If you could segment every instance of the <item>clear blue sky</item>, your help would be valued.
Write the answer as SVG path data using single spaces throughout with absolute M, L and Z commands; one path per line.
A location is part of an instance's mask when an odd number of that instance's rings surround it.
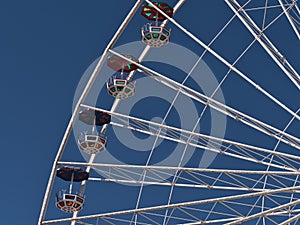
M 0 84 L 1 112 L 1 168 L 2 172 L 1 191 L 1 224 L 23 224 L 27 225 L 36 224 L 53 160 L 71 114 L 74 95 L 78 82 L 86 69 L 102 52 L 134 2 L 117 0 L 105 1 L 62 1 L 56 0 L 46 1 L 29 0 L 31 1 L 2 1 L 0 8 L 0 38 L 1 80 Z M 299 106 L 299 93 L 279 70 L 268 57 L 256 58 L 266 53 L 256 44 L 244 60 L 237 65 L 248 73 L 255 74 L 253 78 L 260 84 L 266 84 L 268 89 L 295 111 Z M 177 19 L 198 35 L 206 44 L 210 41 L 233 14 L 222 1 L 221 6 L 216 8 L 218 0 L 209 5 L 206 0 L 195 3 L 186 3 L 178 14 Z M 264 98 L 257 100 L 254 89 L 249 87 L 239 80 L 231 79 L 223 88 L 226 102 L 239 107 L 244 111 L 251 111 L 250 114 L 260 116 L 264 120 L 282 129 L 290 117 L 280 109 L 273 111 L 276 115 L 270 115 L 265 108 L 261 110 L 261 105 L 266 104 L 272 110 L 276 107 Z M 230 28 L 224 33 L 223 40 L 211 46 L 231 62 L 253 38 L 236 19 Z M 295 64 L 299 61 L 299 45 L 290 28 L 285 29 L 271 30 L 270 34 L 285 53 L 289 55 L 289 60 Z M 117 44 L 121 45 L 128 42 L 140 40 L 140 26 L 147 22 L 143 17 L 139 20 L 137 15 Z M 201 49 L 179 31 L 173 27 L 174 33 L 171 40 L 196 52 Z M 228 138 L 234 139 L 255 144 L 256 132 L 251 138 L 243 139 L 248 130 L 240 132 L 237 128 L 226 134 Z M 220 71 L 219 81 L 226 70 L 221 63 L 215 63 L 214 57 L 208 56 L 206 61 L 217 75 Z M 296 134 L 298 123 L 291 128 L 290 133 Z M 229 83 L 237 84 L 233 89 Z M 280 75 L 273 78 L 272 73 Z M 278 119 L 278 114 L 282 116 L 282 120 Z M 199 14 L 196 7 L 201 8 Z M 270 65 L 269 70 L 264 65 Z M 176 1 L 170 1 L 171 5 Z M 249 96 L 253 91 L 253 97 Z
M 100 56 L 106 44 L 114 33 L 132 3 L 128 1 L 90 1 L 85 3 L 80 1 L 53 1 L 43 2 L 42 1 L 10 1 L 1 3 L 0 12 L 0 25 L 1 29 L 0 42 L 1 73 L 0 92 L 2 106 L 1 111 L 2 120 L 1 138 L 2 144 L 1 170 L 6 174 L 1 182 L 2 203 L 1 207 L 1 224 L 36 224 L 51 166 L 72 110 L 72 105 L 75 89 L 83 73 L 89 64 Z M 111 9 L 116 7 L 117 16 Z

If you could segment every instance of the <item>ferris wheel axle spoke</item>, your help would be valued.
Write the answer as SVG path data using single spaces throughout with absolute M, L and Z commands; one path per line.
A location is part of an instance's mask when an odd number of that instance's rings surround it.
M 220 224 L 230 221 L 236 220 L 236 219 L 240 217 L 232 217 L 234 218 L 219 219 L 213 220 L 203 221 L 199 221 L 192 223 L 185 223 L 181 225 L 196 225 L 211 224 Z
M 182 137 L 184 133 L 186 137 L 193 136 L 199 138 L 203 141 L 203 145 L 208 143 L 208 140 L 213 140 L 215 145 L 215 146 L 219 146 L 222 142 L 232 146 L 236 146 L 237 148 L 248 149 L 264 152 L 269 154 L 297 160 L 300 160 L 300 157 L 294 155 L 278 152 L 276 152 L 262 148 L 254 146 L 228 140 L 214 137 L 194 132 L 185 130 L 178 128 L 157 123 L 122 114 L 101 109 L 83 105 L 81 106 L 93 108 L 95 110 L 106 112 L 112 115 L 117 119 L 122 118 L 119 120 L 127 124 L 121 124 L 114 122 L 110 123 L 113 125 L 130 129 L 156 136 L 159 134 L 151 132 L 149 129 L 142 130 L 144 129 L 138 129 L 135 127 L 131 127 L 131 121 L 145 125 L 139 127 L 143 127 L 152 126 L 152 129 L 158 130 L 159 129 L 166 129 L 161 136 L 165 138 L 169 131 L 178 134 Z M 171 139 L 178 138 L 178 136 L 174 137 L 170 136 L 167 138 Z M 177 141 L 183 143 L 188 142 L 185 140 L 179 140 Z M 193 144 L 195 143 L 190 143 Z
M 158 217 L 162 218 L 165 216 L 161 213 L 145 212 L 142 213 L 142 214 L 151 216 L 155 217 L 159 218 Z M 175 216 L 169 216 L 168 215 L 169 219 L 173 219 L 180 220 L 186 222 L 186 221 L 190 221 L 191 220 L 183 217 Z M 175 209 L 172 209 L 173 212 Z M 139 215 L 141 214 L 140 212 Z
M 284 209 L 290 206 L 296 205 L 300 203 L 300 200 L 296 200 L 296 201 L 288 203 L 272 208 L 268 210 L 263 211 L 259 213 L 251 215 L 251 216 L 244 217 L 235 221 L 227 223 L 226 225 L 232 225 L 239 224 L 246 221 L 255 219 L 256 218 L 263 216 L 267 214 L 272 213 L 278 211 L 282 209 Z
M 244 191 L 249 191 L 260 192 L 266 190 L 272 190 L 270 189 L 263 189 L 247 187 L 239 187 L 221 186 L 201 185 L 193 184 L 175 183 L 173 184 L 169 182 L 151 182 L 147 181 L 131 180 L 110 179 L 107 178 L 89 178 L 90 181 L 112 182 L 114 182 L 127 184 L 131 184 L 142 185 L 140 184 L 148 185 L 165 186 L 169 187 L 172 186 L 176 187 L 195 188 L 212 189 L 225 190 Z
M 292 217 L 281 223 L 278 225 L 285 225 L 290 224 L 290 223 L 300 219 L 300 214 L 297 214 L 299 215 L 294 215 L 296 216 Z
M 242 122 L 247 125 L 260 131 L 281 141 L 294 147 L 300 149 L 300 140 L 293 136 L 260 121 L 249 116 L 217 101 L 188 87 L 173 80 L 163 75 L 144 66 L 129 59 L 126 59 L 134 64 L 138 66 L 142 69 L 147 72 L 150 77 L 153 78 L 167 86 L 177 91 L 179 91 L 183 94 L 194 99 L 195 100 L 205 105 L 209 105 L 212 108 L 234 119 Z M 114 51 L 110 50 L 111 53 L 125 59 L 125 57 L 118 53 Z M 292 113 L 296 119 L 300 117 L 295 113 Z
M 111 217 L 108 217 L 104 218 L 99 218 L 103 221 L 104 221 L 109 224 L 116 225 L 122 223 L 122 224 L 126 223 L 127 224 L 131 221 L 128 219 L 117 218 Z M 152 224 L 144 222 L 137 222 L 137 225 L 152 225 Z M 115 222 L 112 222 L 113 221 Z
M 231 69 L 237 74 L 262 93 L 267 97 L 277 104 L 282 108 L 293 116 L 294 116 L 299 120 L 300 120 L 300 116 L 298 115 L 285 105 L 269 93 L 253 81 L 247 76 L 235 67 L 221 56 L 204 43 L 190 32 L 182 26 L 172 18 L 170 17 L 164 12 L 155 5 L 151 3 L 152 2 L 148 0 L 144 0 L 160 13 L 163 15 L 171 22 L 190 37 L 200 45 L 203 47 L 213 55 L 219 60 Z
M 102 218 L 120 215 L 131 214 L 159 210 L 163 210 L 173 208 L 178 208 L 196 205 L 206 204 L 210 203 L 219 202 L 225 202 L 223 201 L 242 199 L 256 197 L 264 195 L 269 195 L 281 193 L 289 193 L 300 189 L 300 185 L 295 187 L 284 188 L 273 190 L 269 190 L 267 191 L 265 190 L 261 192 L 257 192 L 246 194 L 236 195 L 224 197 L 195 201 L 179 203 L 150 207 L 136 209 L 119 211 L 107 213 L 97 214 L 84 216 L 80 216 L 76 218 L 70 218 L 54 220 L 50 220 L 42 222 L 42 224 L 51 224 L 58 223 L 75 221 L 80 220 L 84 220 L 96 218 Z
M 129 129 L 140 132 L 146 134 L 157 136 L 166 140 L 172 141 L 186 145 L 192 146 L 200 149 L 207 150 L 221 154 L 230 156 L 232 157 L 241 159 L 249 161 L 256 163 L 259 163 L 265 165 L 269 165 L 273 167 L 280 168 L 285 170 L 296 171 L 296 169 L 294 168 L 288 167 L 284 165 L 279 165 L 272 163 L 262 161 L 257 159 L 253 157 L 245 156 L 239 154 L 233 153 L 231 153 L 227 151 L 220 150 L 219 148 L 212 146 L 208 146 L 201 144 L 197 144 L 174 138 L 160 134 L 156 134 L 148 131 L 142 130 L 137 129 L 130 126 L 123 125 L 116 123 L 112 122 L 111 124 L 115 126 L 116 126 Z M 275 152 L 271 154 L 283 154 L 281 153 Z M 296 157 L 292 155 L 291 155 L 291 157 Z M 228 150 L 228 149 L 229 148 L 225 149 Z
M 276 48 L 268 38 L 263 32 L 255 23 L 250 17 L 244 9 L 240 6 L 236 0 L 225 0 L 225 1 L 231 9 L 232 10 L 251 33 L 264 49 L 275 62 L 283 71 L 296 86 L 300 91 L 300 77 L 296 70 L 291 66 L 287 60 Z M 297 3 L 295 2 L 291 5 L 290 5 L 288 9 L 289 9 Z M 287 9 L 285 7 L 283 12 L 287 13 Z M 281 0 L 278 1 L 282 4 Z
M 152 170 L 177 170 L 181 171 L 198 172 L 220 173 L 241 174 L 246 174 L 277 175 L 294 175 L 292 176 L 300 175 L 300 171 L 281 171 L 249 170 L 241 170 L 219 169 L 213 169 L 185 167 L 160 166 L 153 166 L 151 165 L 147 166 L 120 164 L 115 164 L 97 163 L 77 162 L 61 161 L 60 161 L 56 164 L 61 165 L 83 166 L 98 167 L 119 168 L 139 169 Z
M 285 13 L 286 16 L 289 21 L 289 22 L 298 38 L 300 41 L 300 35 L 299 30 L 295 24 L 292 17 L 291 16 L 285 5 L 282 0 L 278 0 L 282 8 Z M 298 9 L 297 6 L 296 0 L 295 3 L 294 2 L 296 10 Z M 300 16 L 300 12 L 298 11 L 299 16 Z
M 140 68 L 129 73 L 127 80 L 132 80 L 137 70 L 178 92 L 165 117 L 166 119 L 180 93 L 205 105 L 196 125 L 192 131 L 165 125 L 145 120 L 120 114 L 116 112 L 121 99 L 116 99 L 109 111 L 87 106 L 83 104 L 109 53 L 125 58 L 111 49 L 114 45 L 143 1 L 137 0 L 131 10 L 106 48 L 91 75 L 75 107 L 61 142 L 53 164 L 46 190 L 38 222 L 39 225 L 56 223 L 87 224 L 93 224 L 95 220 L 110 224 L 128 223 L 137 225 L 168 224 L 234 224 L 246 221 L 258 219 L 257 224 L 262 220 L 265 225 L 265 219 L 277 224 L 272 216 L 282 216 L 287 219 L 281 224 L 288 224 L 298 220 L 300 210 L 296 207 L 299 203 L 300 184 L 298 180 L 300 163 L 300 156 L 293 151 L 300 150 L 300 138 L 286 133 L 286 129 L 278 129 L 213 99 L 215 95 L 207 96 L 186 86 L 185 82 L 179 83 L 130 59 L 125 59 Z M 113 116 L 114 121 L 109 123 L 113 126 L 127 129 L 156 137 L 152 150 L 145 166 L 104 164 L 94 163 L 96 155 L 92 153 L 86 163 L 60 161 L 63 154 L 73 127 L 81 107 L 99 110 Z M 54 183 L 56 169 L 60 165 L 76 165 L 85 166 L 85 172 L 96 171 L 85 181 L 79 180 L 80 194 L 84 194 L 87 182 L 114 182 L 128 184 L 128 189 L 135 184 L 141 186 L 137 202 L 131 209 L 102 213 L 104 209 L 100 209 L 100 214 L 80 216 L 77 210 L 70 218 L 45 220 L 48 209 L 48 205 Z M 160 138 L 177 143 L 180 147 L 184 146 L 183 158 L 186 150 L 197 148 L 218 153 L 221 159 L 223 155 L 237 159 L 243 160 L 246 165 L 253 165 L 260 169 L 265 165 L 266 171 L 187 168 L 179 163 L 177 167 L 155 166 L 149 165 L 152 152 L 156 147 L 156 141 Z M 205 49 L 195 65 L 199 62 L 207 51 L 230 69 L 223 80 L 233 71 L 287 112 L 293 116 L 291 122 L 295 119 L 300 120 L 299 115 L 253 81 L 245 74 L 236 68 L 236 63 L 250 48 L 255 41 L 259 42 L 294 84 L 300 90 L 300 77 L 294 69 L 269 40 L 263 32 L 276 21 L 278 17 L 261 30 L 251 27 L 255 38 L 234 63 L 228 61 L 200 40 L 157 7 L 160 3 L 156 5 L 152 2 L 145 0 L 148 4 L 143 7 L 152 7 L 157 11 L 156 18 L 160 13 L 167 18 L 160 25 L 164 27 L 169 20 Z M 272 150 L 246 144 L 235 141 L 210 136 L 195 132 L 197 126 L 208 106 L 213 109 L 263 133 L 278 140 L 276 147 Z M 156 185 L 165 190 L 164 186 L 170 189 L 168 203 L 160 199 L 164 205 L 160 205 L 149 207 L 140 206 L 140 201 L 144 185 Z M 173 203 L 179 199 L 171 199 L 175 188 L 185 190 L 194 189 L 202 193 L 210 192 L 203 189 L 214 189 L 221 190 L 210 195 L 203 195 L 196 201 Z M 288 10 L 293 7 L 299 11 L 296 0 L 292 0 L 294 4 L 283 5 L 282 0 L 278 0 L 284 12 L 280 15 L 289 15 Z M 235 12 L 232 19 L 239 14 L 244 20 L 253 22 L 245 11 Z M 278 153 L 277 149 L 280 143 L 284 143 L 296 148 L 286 151 L 284 147 Z M 150 49 L 147 45 L 139 58 L 139 63 L 143 60 Z M 174 12 L 182 5 L 185 0 L 179 0 L 174 8 Z M 104 124 L 100 132 L 105 135 L 109 124 Z M 267 14 L 268 0 L 265 4 L 264 18 Z M 213 93 L 217 92 L 223 83 L 222 81 Z M 262 199 L 271 204 L 259 204 Z M 229 1 L 238 3 L 234 0 L 224 0 L 230 5 Z M 217 193 L 224 193 L 224 197 L 219 197 Z M 292 26 L 292 17 L 287 17 Z M 73 174 L 70 191 L 73 184 Z M 272 171 L 275 167 L 279 171 Z
M 177 170 L 182 171 L 197 172 L 201 173 L 205 172 L 218 173 L 242 174 L 246 174 L 273 175 L 294 175 L 292 176 L 300 175 L 300 171 L 274 171 L 246 170 L 242 170 L 220 169 L 200 168 L 182 167 L 160 166 L 155 166 L 151 165 L 147 166 L 138 165 L 116 164 L 95 163 L 79 162 L 64 161 L 60 161 L 56 164 L 61 165 L 83 166 L 97 167 L 118 168 L 130 168 L 135 169 L 156 170 Z
M 297 160 L 296 162 L 300 160 L 300 157 L 293 155 L 265 149 L 228 140 L 205 135 L 173 127 L 144 120 L 134 117 L 93 107 L 82 105 L 83 107 L 87 107 L 104 112 L 111 114 L 115 119 L 121 118 L 122 123 L 128 119 L 127 124 L 119 124 L 115 122 L 111 122 L 111 126 L 112 125 L 137 131 L 142 133 L 160 137 L 168 140 L 203 149 L 208 150 L 227 155 L 239 158 L 248 160 L 254 162 L 258 162 L 268 166 L 269 163 L 255 158 L 252 153 L 252 157 L 240 155 L 238 149 L 248 150 L 250 153 L 252 150 L 280 157 L 288 158 Z M 130 120 L 134 121 L 135 123 L 139 122 L 143 124 L 147 124 L 150 126 L 156 127 L 158 129 L 164 129 L 167 131 L 162 134 L 154 133 L 148 129 L 144 130 L 135 128 L 130 125 Z M 172 130 L 188 136 L 193 135 L 193 136 L 201 139 L 202 141 L 205 140 L 202 144 L 200 141 L 188 142 L 187 140 L 174 138 L 168 135 L 168 130 Z M 229 147 L 223 144 L 226 144 L 237 148 L 237 150 L 231 150 L 234 152 L 229 152 Z M 283 169 L 290 168 L 292 170 L 296 170 L 287 166 L 285 168 L 284 164 L 278 167 Z M 213 140 L 216 144 L 210 144 L 208 140 Z M 226 148 L 226 151 L 220 149 L 219 146 L 222 146 Z
M 101 59 L 107 56 L 107 52 L 110 48 L 111 49 L 129 22 L 140 6 L 143 2 L 142 0 L 137 0 L 135 4 L 121 25 L 119 29 L 114 36 L 106 49 L 106 54 L 102 55 Z M 138 60 L 141 62 L 144 58 L 150 49 L 150 46 L 147 45 L 144 49 Z M 115 100 L 112 106 L 111 111 L 115 111 L 120 103 L 120 99 L 115 99 Z M 186 1 L 184 0 L 179 0 L 174 9 L 174 11 L 179 9 L 181 5 Z M 128 81 L 132 79 L 135 73 L 135 71 L 131 71 L 128 77 Z M 105 133 L 108 126 L 106 123 L 102 128 L 101 133 Z M 97 74 L 102 66 L 102 64 L 100 67 L 96 66 L 94 73 L 97 69 Z M 86 184 L 84 181 L 80 187 L 84 189 Z M 78 212 L 73 213 L 73 218 L 77 217 Z M 93 155 L 90 159 L 90 160 L 94 160 Z M 73 115 L 78 113 L 78 110 L 77 112 L 73 112 Z M 164 25 L 168 22 L 164 21 L 163 25 Z M 83 102 L 83 100 L 79 102 L 78 103 L 78 104 Z M 75 225 L 74 221 L 73 223 L 72 221 L 72 225 Z M 87 168 L 88 170 L 91 168 Z
M 230 225 L 230 222 L 239 220 L 245 218 L 243 217 L 231 217 L 229 218 L 213 220 L 209 220 L 199 221 L 192 223 L 186 223 L 181 225 L 195 225 L 200 224 L 198 225 L 207 224 L 218 224 L 222 223 L 229 222 Z M 283 210 L 279 211 L 275 211 L 267 213 L 264 215 L 262 215 L 266 217 L 277 216 L 286 216 L 290 214 L 290 213 L 295 214 L 295 213 L 299 213 L 300 210 Z M 298 219 L 299 218 L 295 218 L 294 220 Z M 294 221 L 290 221 L 288 222 L 292 222 Z
M 88 163 L 61 162 L 60 165 L 85 166 L 90 166 L 94 169 L 107 177 L 107 179 L 101 178 L 89 178 L 93 181 L 118 182 L 138 185 L 143 183 L 139 178 L 144 171 L 148 171 L 146 179 L 148 179 L 144 183 L 149 185 L 174 186 L 178 186 L 204 188 L 210 189 L 216 187 L 217 190 L 221 188 L 225 189 L 250 190 L 254 190 L 256 191 L 264 189 L 272 189 L 286 187 L 284 183 L 293 181 L 293 177 L 298 176 L 298 172 L 272 171 L 268 172 L 264 171 L 249 171 L 208 169 L 190 168 L 186 169 L 184 168 L 156 166 L 146 166 L 124 165 L 102 164 L 86 164 Z M 179 171 L 181 175 L 178 178 L 177 182 L 171 182 L 166 180 L 165 177 L 174 177 L 174 171 Z M 262 188 L 263 183 L 262 179 L 266 176 L 270 176 L 273 182 Z M 298 185 L 297 181 L 294 185 Z

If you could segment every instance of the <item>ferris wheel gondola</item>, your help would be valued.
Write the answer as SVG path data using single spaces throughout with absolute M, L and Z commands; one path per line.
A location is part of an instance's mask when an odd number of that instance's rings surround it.
M 142 7 L 142 11 L 141 14 L 147 19 L 151 21 L 155 21 L 154 25 L 153 23 L 148 23 L 142 27 L 142 41 L 146 44 L 152 47 L 160 47 L 169 43 L 170 39 L 171 29 L 168 29 L 163 26 L 160 23 L 167 19 L 166 18 L 166 17 L 160 13 L 150 4 L 147 4 Z M 153 2 L 151 3 L 155 5 L 170 17 L 174 16 L 173 15 L 173 8 L 168 5 L 167 3 L 159 2 Z
M 68 213 L 73 213 L 81 210 L 82 209 L 84 204 L 85 198 L 84 194 L 82 192 L 78 192 L 74 193 L 72 189 L 73 189 L 73 182 L 81 182 L 88 179 L 89 175 L 90 174 L 80 168 L 63 166 L 65 167 L 63 167 L 58 169 L 56 175 L 58 177 L 66 181 L 70 181 L 69 189 L 69 193 L 65 190 L 60 190 L 56 195 L 56 207 L 61 210 Z
M 187 71 L 186 82 L 178 83 L 170 74 L 159 74 L 164 68 L 151 68 L 161 79 L 162 83 L 178 92 L 177 96 L 190 98 L 197 103 L 205 104 L 202 113 L 196 114 L 198 123 L 203 122 L 209 107 L 219 113 L 238 122 L 242 133 L 247 135 L 247 144 L 243 143 L 243 138 L 231 141 L 229 137 L 239 133 L 229 132 L 228 136 L 217 137 L 211 134 L 198 133 L 193 127 L 195 123 L 186 128 L 182 124 L 170 126 L 165 123 L 160 124 L 136 115 L 123 114 L 117 108 L 124 105 L 129 105 L 130 101 L 120 103 L 119 99 L 125 99 L 135 95 L 134 71 L 138 69 L 137 65 L 115 55 L 107 55 L 119 52 L 112 47 L 137 10 L 142 9 L 142 16 L 151 21 L 142 28 L 142 41 L 147 45 L 141 53 L 138 60 L 129 55 L 122 55 L 137 63 L 147 60 L 145 56 L 150 47 L 160 47 L 169 43 L 171 30 L 165 27 L 167 21 L 184 1 L 180 1 L 172 8 L 165 3 L 145 1 L 148 3 L 143 6 L 141 1 L 137 2 L 101 57 L 89 81 L 95 81 L 106 60 L 108 67 L 117 72 L 112 77 L 103 79 L 101 84 L 106 84 L 108 94 L 117 99 L 109 110 L 91 105 L 87 106 L 84 97 L 77 103 L 53 167 L 42 208 L 39 225 L 55 223 L 68 222 L 72 225 L 88 222 L 92 224 L 114 224 L 118 223 L 131 224 L 206 224 L 264 224 L 273 223 L 279 224 L 297 223 L 299 208 L 299 171 L 300 159 L 293 151 L 300 149 L 300 138 L 290 133 L 296 120 L 300 120 L 299 111 L 293 111 L 252 79 L 249 75 L 236 67 L 236 63 L 248 53 L 252 44 L 243 50 L 235 62 L 231 63 L 225 51 L 221 55 L 214 45 L 219 36 L 226 36 L 227 25 L 232 25 L 233 17 L 228 22 L 212 40 L 209 46 L 199 39 L 197 31 L 181 25 L 180 17 L 170 20 L 174 26 L 182 31 L 204 48 L 203 54 L 194 60 L 190 67 L 192 72 L 206 55 L 210 54 L 216 57 L 216 61 L 225 64 L 224 80 L 210 93 L 217 93 L 230 73 L 234 72 L 239 75 L 255 88 L 253 92 L 258 90 L 263 94 L 292 115 L 287 126 L 278 128 L 272 122 L 268 123 L 245 110 L 245 113 L 232 102 L 230 107 L 215 97 L 195 90 L 189 86 L 190 75 Z M 107 160 L 101 155 L 93 156 L 106 148 L 107 140 L 106 131 L 112 115 L 117 120 L 110 124 L 115 127 L 153 136 L 158 139 L 176 142 L 184 148 L 181 159 L 186 157 L 191 145 L 199 150 L 210 151 L 218 156 L 213 166 L 206 168 L 196 167 L 192 157 L 191 164 L 184 164 L 181 160 L 174 166 L 163 164 L 158 166 L 150 163 L 157 159 L 158 141 L 146 146 L 156 150 L 155 156 L 150 153 L 146 164 L 138 158 L 131 164 Z M 266 19 L 270 15 L 268 9 L 272 10 L 277 5 L 256 7 L 256 5 L 240 6 L 234 1 L 225 0 L 235 14 L 255 36 L 255 42 L 263 46 L 276 62 L 282 59 L 283 66 L 287 68 L 295 84 L 299 83 L 292 67 L 266 37 L 264 28 L 268 29 L 267 20 L 262 21 L 265 26 L 260 31 L 256 21 L 251 21 L 253 11 L 264 9 Z M 62 190 L 56 194 L 56 207 L 65 212 L 74 212 L 72 217 L 60 219 L 46 220 L 45 217 L 56 169 L 60 165 L 86 166 L 86 171 L 94 173 L 88 180 L 76 176 L 77 170 L 70 174 L 65 168 L 56 176 L 71 182 L 69 192 Z M 73 125 L 79 149 L 92 156 L 84 156 L 86 162 L 76 160 L 64 163 L 61 159 Z M 106 212 L 106 203 L 101 196 L 91 200 L 83 215 L 76 214 L 82 209 L 85 199 L 85 194 L 95 194 L 94 186 L 86 189 L 91 193 L 84 191 L 90 181 L 98 183 L 101 194 L 110 192 L 111 196 L 105 196 L 112 205 Z M 251 143 L 249 128 L 259 131 L 254 135 L 264 134 L 270 142 L 278 141 L 276 145 L 262 142 L 265 147 Z M 106 153 L 110 153 L 118 147 L 125 147 L 115 140 Z M 95 83 L 88 82 L 82 96 L 87 96 Z M 73 192 L 71 183 L 82 181 L 79 192 Z M 116 199 L 117 204 L 122 200 L 126 206 L 117 208 L 112 201 Z M 92 129 L 81 130 L 81 122 L 90 125 Z M 138 196 L 131 206 L 127 200 L 133 196 Z M 109 187 L 121 188 L 111 195 Z M 256 108 L 257 100 L 248 98 L 246 104 L 251 104 L 254 100 Z M 148 106 L 158 111 L 156 102 Z M 167 118 L 174 105 L 171 104 L 169 112 L 162 115 Z M 283 7 L 294 7 L 295 1 Z M 140 65 L 141 69 L 147 71 L 147 65 Z M 153 198 L 153 193 L 158 194 L 161 198 Z M 193 13 L 198 13 L 199 8 L 194 7 Z M 80 107 L 91 107 L 84 110 L 79 112 Z M 286 97 L 290 98 L 290 94 L 282 92 Z M 260 53 L 253 57 L 263 58 Z M 133 149 L 127 146 L 126 153 Z M 169 189 L 164 195 L 163 188 Z M 129 184 L 125 188 L 119 184 Z M 230 86 L 231 91 L 237 86 Z M 284 116 L 272 111 L 275 115 Z M 79 124 L 76 120 L 79 113 Z M 132 145 L 138 146 L 133 140 Z M 250 0 L 249 3 L 258 3 Z M 218 23 L 225 22 L 219 19 Z M 171 176 L 165 179 L 164 175 Z M 270 108 L 266 107 L 268 113 Z M 127 155 L 132 159 L 132 155 Z
M 79 113 L 79 120 L 85 123 L 85 124 L 92 125 L 92 130 L 86 130 L 80 133 L 77 142 L 79 149 L 88 154 L 96 154 L 104 150 L 107 144 L 107 136 L 97 131 L 96 126 L 102 126 L 106 124 L 109 124 L 111 120 L 111 116 L 107 113 L 100 111 L 96 111 L 92 109 L 85 109 Z
M 115 55 L 111 55 L 108 59 L 107 61 L 107 65 L 112 69 L 118 72 L 120 72 L 120 74 L 115 75 L 108 79 L 107 83 L 106 81 L 107 88 L 109 95 L 110 95 L 118 99 L 125 99 L 130 97 L 134 95 L 135 91 L 135 82 L 131 81 L 132 80 L 123 73 L 128 73 L 132 71 L 135 71 L 138 67 L 134 64 L 120 57 Z M 134 57 L 130 55 L 122 55 L 125 57 L 133 61 L 138 63 L 139 61 Z

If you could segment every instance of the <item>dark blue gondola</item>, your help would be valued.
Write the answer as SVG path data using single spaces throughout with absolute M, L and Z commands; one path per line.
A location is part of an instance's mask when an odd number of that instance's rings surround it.
M 109 124 L 111 121 L 111 115 L 110 115 L 107 113 L 100 111 L 96 111 L 92 109 L 85 109 L 79 113 L 79 120 L 89 125 L 103 126 L 105 124 Z
M 56 174 L 57 176 L 58 177 L 66 181 L 82 182 L 83 181 L 88 179 L 89 177 L 89 173 L 81 169 L 82 168 L 70 167 L 65 166 L 63 167 L 58 169 Z

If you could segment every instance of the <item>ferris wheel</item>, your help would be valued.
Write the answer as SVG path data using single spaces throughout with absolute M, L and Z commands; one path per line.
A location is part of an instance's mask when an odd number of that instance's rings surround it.
M 298 224 L 300 217 L 300 113 L 300 84 L 299 67 L 300 13 L 298 0 L 251 0 L 191 1 L 185 0 L 160 2 L 145 0 L 137 0 L 100 57 L 86 71 L 76 91 L 73 112 L 54 161 L 41 210 L 38 224 L 83 224 L 87 225 L 110 224 L 211 224 L 216 225 L 231 224 Z M 118 45 L 118 40 L 133 32 L 126 29 L 133 23 L 137 28 L 140 41 Z

